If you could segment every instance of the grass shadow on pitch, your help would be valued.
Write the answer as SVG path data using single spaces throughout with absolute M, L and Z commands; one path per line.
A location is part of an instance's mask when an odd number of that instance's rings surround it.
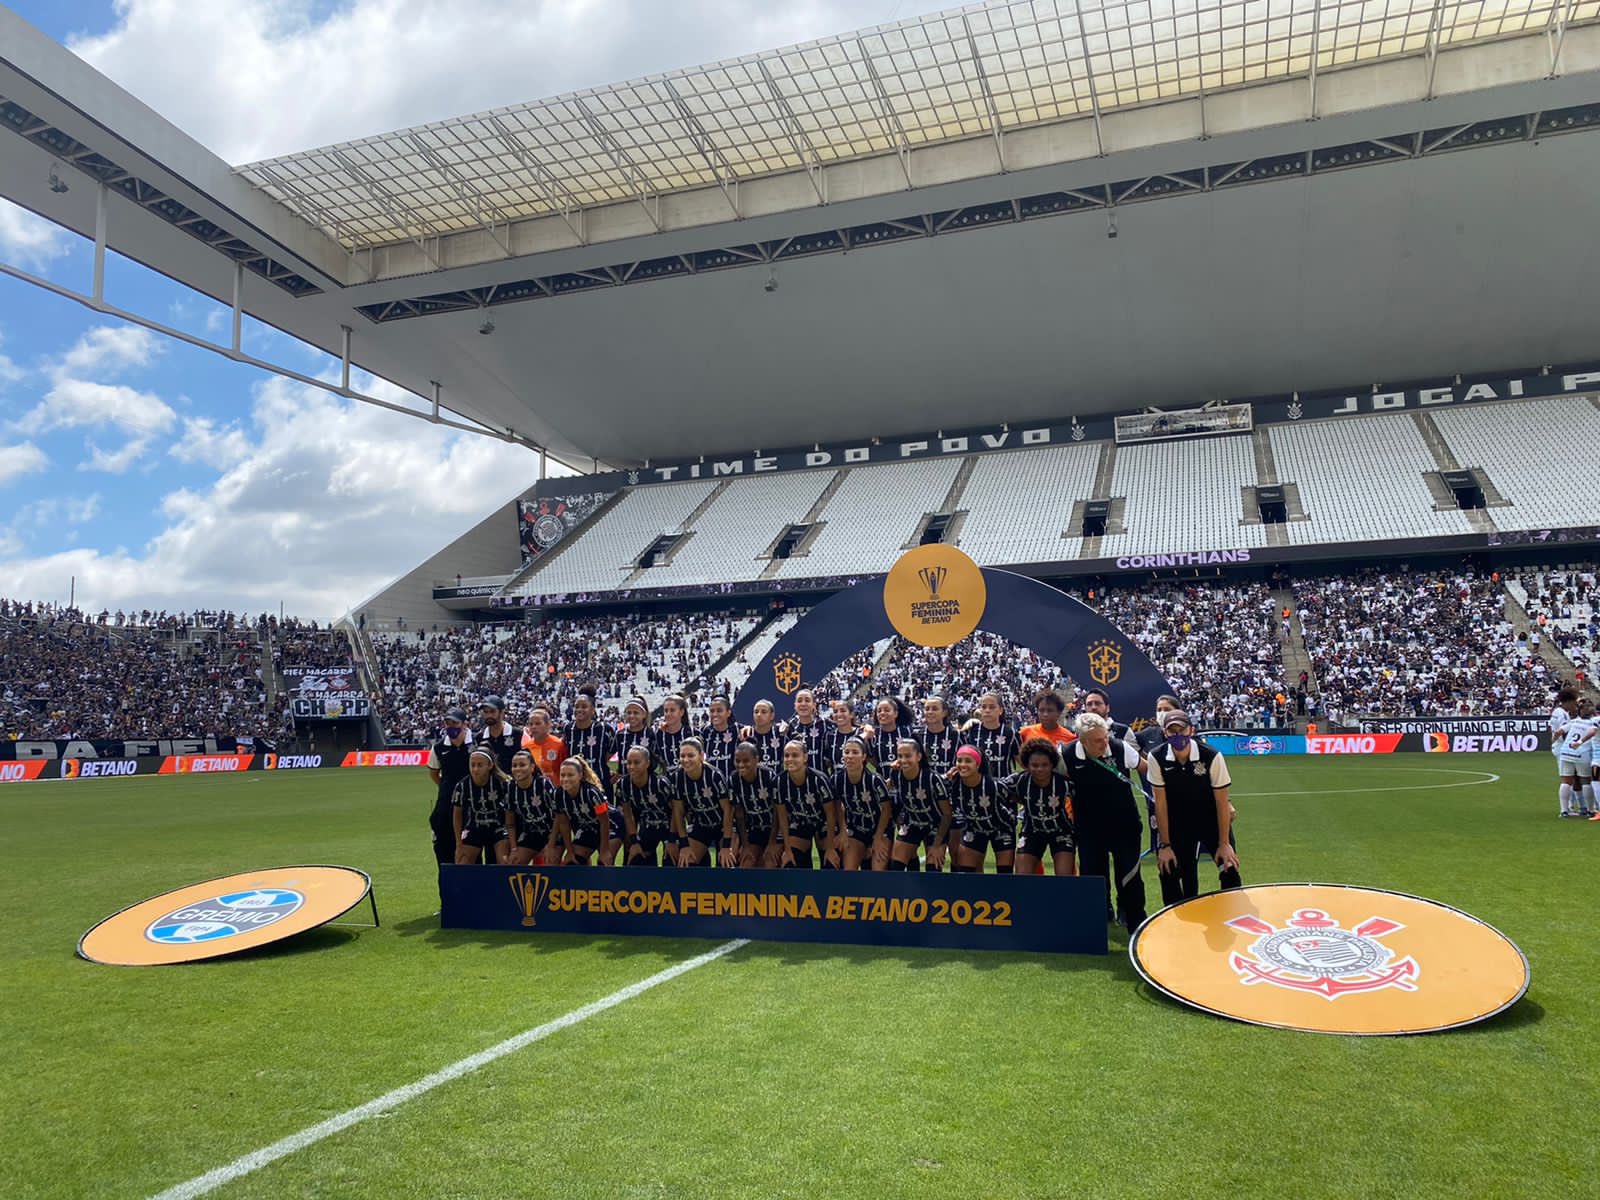
M 204 960 L 190 965 L 199 966 L 215 963 L 224 964 L 232 962 L 281 959 L 333 949 L 351 942 L 358 936 L 359 931 L 346 928 L 337 928 L 324 925 L 291 936 L 283 940 L 213 959 Z

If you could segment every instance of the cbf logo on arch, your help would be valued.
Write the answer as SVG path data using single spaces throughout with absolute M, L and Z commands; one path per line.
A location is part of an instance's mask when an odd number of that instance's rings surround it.
M 275 923 L 299 909 L 306 899 L 300 891 L 286 888 L 259 888 L 210 897 L 174 910 L 152 921 L 145 931 L 146 939 L 161 944 L 188 944 L 214 941 L 254 931 Z

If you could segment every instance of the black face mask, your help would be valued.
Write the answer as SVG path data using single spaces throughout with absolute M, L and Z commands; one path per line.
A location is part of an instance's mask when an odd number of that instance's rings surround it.
M 1176 751 L 1181 752 L 1189 746 L 1191 739 L 1191 735 L 1184 733 L 1177 733 L 1167 736 L 1166 740 L 1171 747 Z
M 454 741 L 460 738 L 464 732 L 464 728 L 460 726 L 446 726 L 444 732 L 446 739 Z

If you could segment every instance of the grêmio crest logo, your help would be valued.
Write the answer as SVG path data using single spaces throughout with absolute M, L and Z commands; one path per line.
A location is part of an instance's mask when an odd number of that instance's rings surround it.
M 508 878 L 509 885 L 521 912 L 521 924 L 525 927 L 536 927 L 536 914 L 542 906 L 550 890 L 551 882 L 547 876 L 536 873 L 517 873 Z
M 254 931 L 275 923 L 299 909 L 306 899 L 301 892 L 286 888 L 257 888 L 251 890 L 220 895 L 185 905 L 154 920 L 144 932 L 148 940 L 163 944 L 190 944 L 215 941 Z
M 1277 928 L 1252 915 L 1226 921 L 1230 927 L 1260 935 L 1245 954 L 1234 953 L 1230 960 L 1243 985 L 1266 983 L 1282 988 L 1319 994 L 1330 1001 L 1347 994 L 1393 988 L 1404 991 L 1417 991 L 1418 964 L 1410 956 L 1392 964 L 1393 952 L 1377 939 L 1404 928 L 1402 924 L 1379 916 L 1370 917 L 1350 930 L 1344 929 L 1323 910 L 1309 908 L 1297 910 L 1284 929 Z

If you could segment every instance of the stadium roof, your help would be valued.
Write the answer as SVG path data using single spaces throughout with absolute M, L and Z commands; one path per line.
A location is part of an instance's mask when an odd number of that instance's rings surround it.
M 447 120 L 240 167 L 244 177 L 352 250 L 551 215 L 711 186 L 724 190 L 742 181 L 875 155 L 888 154 L 1074 118 L 1439 50 L 1482 39 L 1549 30 L 1600 16 L 1600 0 L 1143 0 L 1026 0 L 973 5 L 780 49 Z
M 978 6 L 234 169 L 7 10 L 0 7 L 0 194 L 230 305 L 416 393 L 407 411 L 448 413 L 572 457 L 625 466 L 642 461 L 1034 418 L 1592 359 L 1599 352 L 1586 273 L 1571 266 L 1591 249 L 1600 160 L 1599 0 L 1178 1 L 1168 4 L 1037 1 Z M 118 317 L 110 296 L 75 297 Z

